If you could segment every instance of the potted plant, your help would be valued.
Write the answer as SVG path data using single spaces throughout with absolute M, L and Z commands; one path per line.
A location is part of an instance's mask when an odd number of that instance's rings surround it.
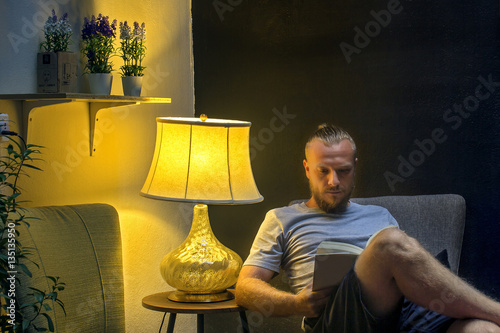
M 119 23 L 121 45 L 118 49 L 118 52 L 123 61 L 123 65 L 120 67 L 122 78 L 122 83 L 124 95 L 133 96 L 140 96 L 142 85 L 143 72 L 146 67 L 142 66 L 142 62 L 146 54 L 146 48 L 145 44 L 146 40 L 146 31 L 144 21 L 140 26 L 138 22 L 134 22 L 133 29 L 128 25 L 127 21 Z
M 51 17 L 50 15 L 44 25 L 43 32 L 44 30 L 45 41 L 41 43 L 40 47 L 44 51 L 37 54 L 37 91 L 43 93 L 66 92 L 75 92 L 76 88 L 76 76 L 77 54 L 72 52 L 68 52 L 69 45 L 71 42 L 72 31 L 71 26 L 68 21 L 68 16 L 66 12 L 59 20 L 57 17 L 53 9 Z
M 82 51 L 87 60 L 85 67 L 85 71 L 89 74 L 89 80 L 90 90 L 92 94 L 109 95 L 111 91 L 113 65 L 110 61 L 110 57 L 114 54 L 115 50 L 114 45 L 116 26 L 116 19 L 110 24 L 109 17 L 99 14 L 97 18 L 93 15 L 90 20 L 85 16 L 83 27 L 81 34 L 82 42 L 83 46 Z
M 33 288 L 29 288 L 30 292 L 22 298 L 24 302 L 20 303 L 20 281 L 32 277 L 31 271 L 25 264 L 28 260 L 38 267 L 32 258 L 29 248 L 23 247 L 19 239 L 20 232 L 18 227 L 22 224 L 29 225 L 18 200 L 21 193 L 17 183 L 20 176 L 26 175 L 25 169 L 41 170 L 32 163 L 38 159 L 31 156 L 39 153 L 39 146 L 33 145 L 21 145 L 9 137 L 10 143 L 0 158 L 0 289 L 0 326 L 1 332 L 10 332 L 47 331 L 54 332 L 54 326 L 51 316 L 53 310 L 49 304 L 53 303 L 59 305 L 65 313 L 64 304 L 59 298 L 59 292 L 65 289 L 65 285 L 58 277 L 44 276 L 51 291 L 48 292 Z M 3 131 L 1 136 L 8 135 L 8 137 L 17 133 Z

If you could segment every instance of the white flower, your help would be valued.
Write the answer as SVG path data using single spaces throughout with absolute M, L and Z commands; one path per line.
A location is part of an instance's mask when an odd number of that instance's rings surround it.
M 46 22 L 45 22 L 43 30 L 45 35 L 45 42 L 41 43 L 41 47 L 45 48 L 46 51 L 52 51 L 56 52 L 61 51 L 66 51 L 72 34 L 72 30 L 70 25 L 67 19 L 67 14 L 64 14 L 62 18 L 58 19 L 56 15 L 54 10 L 52 10 L 52 16 L 49 16 Z
M 44 33 L 48 35 L 52 35 L 56 34 L 63 35 L 67 35 L 72 33 L 72 30 L 71 26 L 67 20 L 67 18 L 65 14 L 62 19 L 57 20 L 57 18 L 53 10 L 53 16 L 49 16 L 44 26 Z
M 139 27 L 139 23 L 138 22 L 134 22 L 133 38 L 137 40 L 141 40 L 145 41 L 146 39 L 146 32 L 145 25 L 144 21 Z
M 70 34 L 72 31 L 71 27 L 67 20 L 60 20 L 57 22 L 57 26 L 54 28 L 62 34 L 64 35 L 66 34 Z
M 120 33 L 120 39 L 131 39 L 131 28 L 128 24 L 126 20 L 123 24 L 121 21 L 119 25 Z

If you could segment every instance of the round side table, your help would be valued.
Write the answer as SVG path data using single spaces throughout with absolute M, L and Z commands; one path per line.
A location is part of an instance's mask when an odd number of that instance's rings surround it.
M 143 307 L 151 310 L 170 313 L 167 331 L 169 333 L 173 333 L 177 313 L 197 314 L 197 333 L 204 333 L 204 315 L 212 313 L 239 312 L 240 318 L 242 324 L 243 332 L 249 333 L 248 323 L 246 318 L 245 309 L 237 305 L 234 299 L 225 301 L 208 303 L 193 303 L 175 302 L 168 299 L 168 295 L 174 291 L 169 291 L 150 295 L 143 298 L 142 303 Z

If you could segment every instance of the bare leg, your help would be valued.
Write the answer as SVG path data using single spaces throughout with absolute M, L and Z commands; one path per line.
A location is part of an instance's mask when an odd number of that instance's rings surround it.
M 491 322 L 481 320 L 471 319 L 469 320 L 457 320 L 447 331 L 447 333 L 479 333 L 477 332 L 486 333 L 500 333 L 500 327 L 495 324 Z
M 391 228 L 380 232 L 360 256 L 356 263 L 355 270 L 360 282 L 363 295 L 363 300 L 368 308 L 374 315 L 381 316 L 387 315 L 396 309 L 403 295 L 410 300 L 419 305 L 450 317 L 460 319 L 475 318 L 493 322 L 500 327 L 500 304 L 492 300 L 470 286 L 442 265 L 415 240 L 396 228 Z

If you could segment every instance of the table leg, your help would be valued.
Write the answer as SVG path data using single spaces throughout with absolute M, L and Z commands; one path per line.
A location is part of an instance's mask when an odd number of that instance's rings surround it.
M 176 319 L 176 313 L 170 313 L 169 318 L 168 326 L 167 329 L 167 333 L 172 333 L 174 332 L 174 328 Z
M 240 318 L 242 326 L 243 332 L 246 333 L 250 333 L 247 319 L 245 311 L 239 311 Z
M 197 333 L 203 333 L 204 331 L 204 314 L 197 314 Z

